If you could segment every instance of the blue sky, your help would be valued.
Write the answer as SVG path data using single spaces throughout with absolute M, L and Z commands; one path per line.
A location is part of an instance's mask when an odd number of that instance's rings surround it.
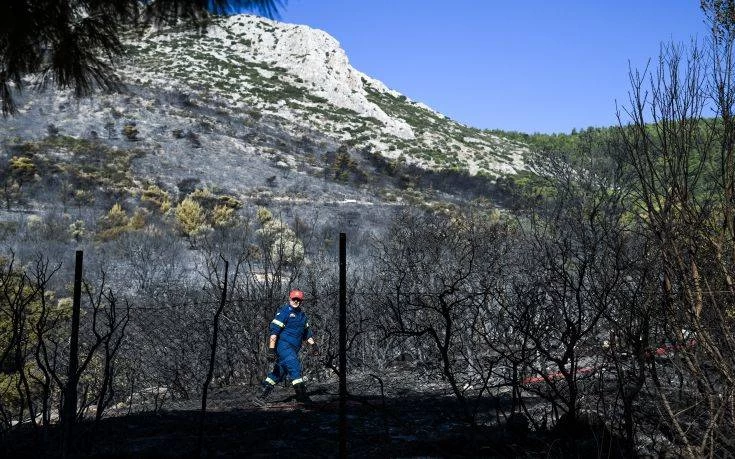
M 649 58 L 657 58 L 660 42 L 688 42 L 692 37 L 705 38 L 706 29 L 698 0 L 592 0 L 526 1 L 462 0 L 447 1 L 415 0 L 290 0 L 281 11 L 280 21 L 307 25 L 326 31 L 339 41 L 354 67 L 413 99 L 423 102 L 451 118 L 474 127 L 532 132 L 569 132 L 574 128 L 616 124 L 615 101 L 627 103 L 629 61 L 634 68 L 644 68 Z

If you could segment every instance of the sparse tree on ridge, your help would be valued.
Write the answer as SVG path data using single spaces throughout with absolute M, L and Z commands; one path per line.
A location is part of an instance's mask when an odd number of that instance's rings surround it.
M 121 36 L 124 31 L 140 24 L 166 24 L 181 20 L 196 24 L 210 11 L 216 13 L 249 10 L 257 11 L 269 17 L 275 17 L 283 0 L 159 0 L 151 2 L 142 0 L 10 0 L 0 2 L 0 102 L 4 115 L 15 113 L 15 94 L 24 88 L 23 78 L 30 75 L 39 75 L 41 84 L 50 82 L 60 88 L 73 88 L 77 96 L 88 95 L 95 87 L 113 91 L 121 86 L 113 63 L 123 52 Z

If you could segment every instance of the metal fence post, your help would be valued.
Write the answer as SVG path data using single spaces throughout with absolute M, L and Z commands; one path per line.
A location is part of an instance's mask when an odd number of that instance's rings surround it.
M 62 423 L 63 428 L 62 433 L 62 455 L 65 457 L 71 452 L 74 433 L 74 425 L 76 420 L 77 406 L 78 363 L 79 330 L 80 314 L 81 292 L 83 265 L 83 250 L 76 251 L 72 317 L 69 361 L 67 377 L 67 384 L 65 390 Z
M 347 389 L 346 378 L 346 347 L 347 343 L 346 322 L 346 233 L 340 233 L 339 244 L 339 352 L 339 456 L 343 458 L 347 457 L 347 429 L 346 406 Z

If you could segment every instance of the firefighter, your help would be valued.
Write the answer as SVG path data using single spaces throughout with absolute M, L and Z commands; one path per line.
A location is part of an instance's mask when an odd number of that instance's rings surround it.
M 284 379 L 287 375 L 291 378 L 297 401 L 301 403 L 311 403 L 303 381 L 301 364 L 298 357 L 298 353 L 304 341 L 309 342 L 313 355 L 318 355 L 318 349 L 306 315 L 301 308 L 305 293 L 297 289 L 289 291 L 289 302 L 281 307 L 270 324 L 270 334 L 267 352 L 268 361 L 274 363 L 273 369 L 261 384 L 262 388 L 255 400 L 258 405 L 264 405 L 275 385 Z

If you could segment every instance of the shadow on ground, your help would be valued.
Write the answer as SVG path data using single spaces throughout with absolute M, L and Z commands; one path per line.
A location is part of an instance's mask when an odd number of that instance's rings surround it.
M 200 410 L 188 409 L 107 417 L 97 423 L 85 422 L 76 427 L 72 458 L 114 458 L 273 457 L 337 457 L 339 450 L 339 402 L 336 395 L 321 391 L 311 392 L 315 403 L 309 406 L 296 404 L 290 394 L 283 389 L 277 392 L 271 404 L 264 408 L 255 407 L 243 389 L 225 388 L 218 392 L 202 423 Z M 571 434 L 555 432 L 535 433 L 522 428 L 509 429 L 504 421 L 471 429 L 458 417 L 459 410 L 453 397 L 411 395 L 392 398 L 350 398 L 347 403 L 348 449 L 350 457 L 587 457 L 595 457 L 604 450 L 602 457 L 616 457 L 616 443 L 593 429 L 578 430 Z M 21 429 L 3 438 L 0 456 L 17 458 L 60 457 L 59 429 L 54 425 L 51 429 Z M 499 406 L 499 399 L 489 397 L 478 404 L 478 411 L 493 417 Z M 200 444 L 200 426 L 203 426 Z

